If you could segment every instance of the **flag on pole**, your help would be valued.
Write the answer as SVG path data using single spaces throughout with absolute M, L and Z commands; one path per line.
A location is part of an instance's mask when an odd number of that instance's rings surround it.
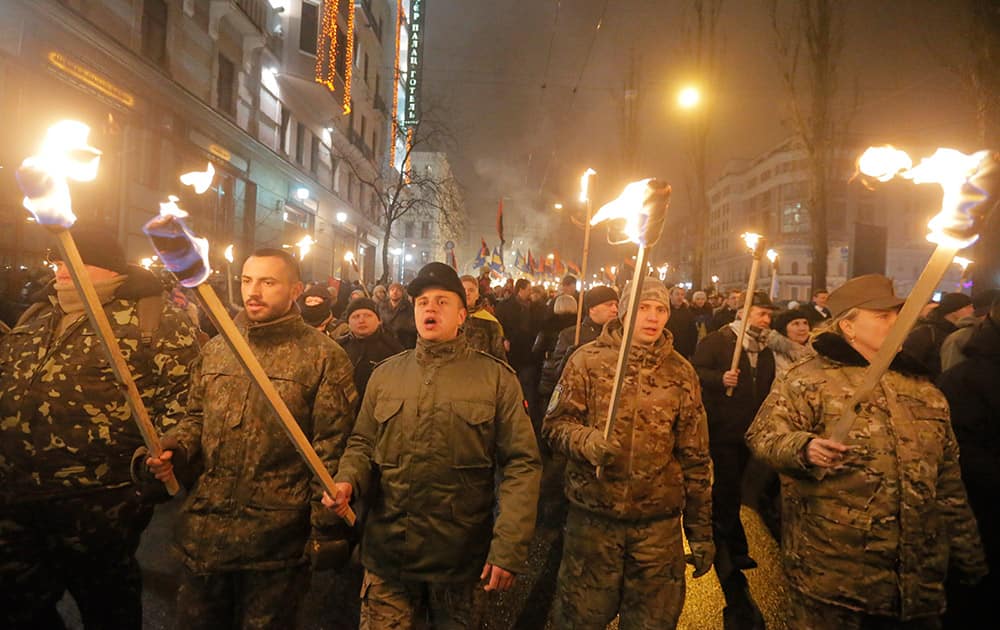
M 516 270 L 524 272 L 524 266 L 525 268 L 524 259 L 519 250 L 515 250 L 515 256 L 514 267 Z
M 490 263 L 490 268 L 497 273 L 503 273 L 503 260 L 500 251 L 499 247 L 495 247 L 493 251 Z
M 503 198 L 501 197 L 499 201 L 497 213 L 496 226 L 497 231 L 500 241 L 501 253 L 505 243 L 503 217 Z
M 526 272 L 532 275 L 536 273 L 536 262 L 529 247 L 527 255 L 526 264 Z
M 447 258 L 449 266 L 451 266 L 457 273 L 458 269 L 457 261 L 454 249 L 450 249 L 447 254 Z
M 569 260 L 565 261 L 565 265 L 568 271 L 571 272 L 578 278 L 581 276 L 581 270 L 579 266 L 575 263 Z
M 481 247 L 474 262 L 474 268 L 478 268 L 482 267 L 487 264 L 487 260 L 490 256 L 490 252 L 488 247 L 484 238 L 481 237 Z

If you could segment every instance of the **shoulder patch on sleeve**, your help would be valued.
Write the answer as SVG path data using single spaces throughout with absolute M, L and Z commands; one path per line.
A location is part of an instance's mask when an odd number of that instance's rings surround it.
M 557 406 L 559 402 L 560 396 L 562 389 L 562 383 L 556 385 L 550 398 L 548 406 L 546 410 L 546 414 L 553 412 Z

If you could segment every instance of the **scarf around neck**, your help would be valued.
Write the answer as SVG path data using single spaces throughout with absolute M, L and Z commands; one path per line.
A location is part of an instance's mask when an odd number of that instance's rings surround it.
M 62 335 L 68 326 L 84 315 L 84 304 L 79 291 L 72 282 L 56 282 L 54 286 L 58 304 L 64 314 L 57 329 L 57 337 Z M 113 299 L 117 290 L 128 278 L 124 275 L 120 275 L 113 278 L 93 283 L 96 292 L 101 304 L 106 304 Z

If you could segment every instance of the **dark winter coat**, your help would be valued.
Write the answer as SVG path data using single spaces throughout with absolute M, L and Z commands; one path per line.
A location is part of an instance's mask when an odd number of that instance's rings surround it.
M 373 334 L 364 338 L 359 338 L 350 333 L 339 337 L 336 341 L 347 353 L 354 367 L 354 381 L 359 399 L 363 399 L 368 381 L 375 366 L 380 362 L 404 350 L 400 343 L 380 326 Z
M 917 325 L 910 332 L 903 344 L 903 351 L 925 366 L 932 379 L 936 379 L 941 374 L 941 347 L 947 337 L 958 329 L 953 323 L 937 315 L 932 312 L 929 317 L 919 320 Z
M 736 310 L 723 305 L 714 311 L 713 315 L 707 329 L 709 333 L 719 330 L 730 323 L 735 320 Z
M 769 392 L 775 375 L 775 363 L 772 351 L 766 348 L 759 353 L 756 369 L 751 366 L 747 352 L 741 352 L 739 366 L 740 376 L 732 397 L 726 397 L 726 388 L 722 382 L 723 373 L 730 369 L 736 341 L 736 334 L 729 325 L 708 335 L 701 340 L 691 361 L 701 380 L 703 398 L 708 417 L 710 439 L 713 444 L 742 443 L 746 431 Z
M 395 337 L 404 348 L 411 348 L 415 346 L 417 337 L 413 306 L 411 302 L 404 296 L 394 308 L 389 299 L 379 306 L 379 316 L 384 330 Z
M 696 313 L 691 307 L 682 304 L 679 308 L 671 306 L 670 315 L 666 327 L 672 333 L 674 340 L 674 349 L 689 360 L 694 353 L 698 340 L 698 332 L 696 324 Z
M 941 375 L 938 385 L 948 400 L 951 410 L 951 418 L 961 455 L 960 464 L 970 504 L 978 521 L 988 562 L 994 571 L 1000 571 L 1000 325 L 995 320 L 988 318 L 975 327 L 970 341 L 963 349 L 966 359 Z
M 537 305 L 531 302 L 522 303 L 517 297 L 513 296 L 498 304 L 496 311 L 496 316 L 499 321 L 510 344 L 508 359 L 510 365 L 516 369 L 541 364 L 542 356 L 533 352 L 535 339 L 543 326 L 545 314 L 544 305 Z
M 562 329 L 558 335 L 554 349 L 544 360 L 539 389 L 539 394 L 546 399 L 550 396 L 564 369 L 566 362 L 575 349 L 594 340 L 600 335 L 603 326 L 593 322 L 589 316 L 585 316 L 581 323 L 581 330 L 579 343 L 575 344 L 576 329 L 575 325 Z

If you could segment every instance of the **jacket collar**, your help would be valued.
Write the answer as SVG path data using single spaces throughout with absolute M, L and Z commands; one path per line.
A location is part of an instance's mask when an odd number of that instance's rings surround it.
M 248 336 L 252 336 L 256 338 L 265 338 L 285 335 L 302 326 L 306 326 L 297 307 L 294 304 L 292 310 L 287 314 L 274 320 L 266 322 L 253 322 L 248 319 L 244 310 L 240 310 L 234 318 L 234 322 L 241 330 L 245 330 Z
M 662 334 L 652 345 L 638 344 L 633 344 L 629 353 L 629 360 L 644 364 L 656 364 L 671 353 L 673 349 L 673 334 L 665 327 Z M 597 345 L 610 347 L 620 351 L 623 340 L 624 326 L 623 322 L 617 318 L 613 318 L 604 324 L 601 334 L 596 341 Z
M 832 361 L 849 366 L 867 367 L 870 362 L 859 353 L 840 335 L 830 332 L 825 332 L 820 334 L 813 340 L 812 345 L 818 354 Z M 889 369 L 911 376 L 929 376 L 928 369 L 918 361 L 903 352 L 898 352 L 892 362 Z
M 448 341 L 438 342 L 428 341 L 422 338 L 418 337 L 415 350 L 415 355 L 418 363 L 422 364 L 448 362 L 463 353 L 468 347 L 467 337 L 460 333 L 456 338 Z

